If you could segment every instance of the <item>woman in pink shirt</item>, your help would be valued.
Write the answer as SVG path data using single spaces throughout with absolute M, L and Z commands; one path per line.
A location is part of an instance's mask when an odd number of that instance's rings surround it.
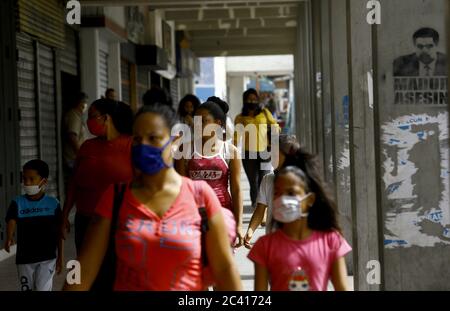
M 344 256 L 350 252 L 351 248 L 342 236 L 338 225 L 334 203 L 325 192 L 316 174 L 307 174 L 301 169 L 295 166 L 289 166 L 280 170 L 275 176 L 274 191 L 273 214 L 274 219 L 281 224 L 281 228 L 275 232 L 258 239 L 248 256 L 255 263 L 255 291 L 268 290 L 269 279 L 271 291 L 326 291 L 330 278 L 335 290 L 348 290 L 346 265 Z
M 133 128 L 132 161 L 137 173 L 132 182 L 126 186 L 122 202 L 119 209 L 118 220 L 114 234 L 115 253 L 117 257 L 114 290 L 139 291 L 151 290 L 158 291 L 174 290 L 179 291 L 204 290 L 202 247 L 219 290 L 241 290 L 241 281 L 236 267 L 233 262 L 223 218 L 220 212 L 221 206 L 212 189 L 204 182 L 193 183 L 190 179 L 180 176 L 173 167 L 174 138 L 170 136 L 176 113 L 169 106 L 156 104 L 149 106 L 145 106 L 137 113 Z M 108 247 L 114 199 L 114 186 L 110 186 L 104 194 L 96 208 L 94 219 L 89 228 L 88 235 L 78 258 L 81 268 L 81 284 L 65 285 L 68 290 L 89 290 L 99 270 Z M 209 229 L 203 233 L 201 229 L 201 205 L 205 208 Z

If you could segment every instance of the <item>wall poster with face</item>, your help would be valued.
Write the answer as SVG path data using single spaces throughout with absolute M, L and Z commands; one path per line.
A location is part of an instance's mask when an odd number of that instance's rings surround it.
M 443 52 L 445 49 L 445 35 L 442 41 L 441 35 L 437 30 L 429 27 L 423 27 L 416 30 L 411 38 L 412 50 L 410 54 L 400 56 L 395 59 L 393 65 L 394 86 L 395 94 L 395 104 L 402 105 L 448 105 L 448 79 L 447 81 L 448 70 L 447 55 Z
M 449 169 L 448 120 L 448 75 L 447 42 L 448 34 L 444 12 L 449 8 L 446 0 L 423 1 L 419 0 L 410 1 L 383 1 L 382 6 L 385 15 L 379 30 L 378 57 L 379 61 L 378 74 L 381 157 L 383 187 L 384 243 L 385 249 L 410 249 L 450 245 Z

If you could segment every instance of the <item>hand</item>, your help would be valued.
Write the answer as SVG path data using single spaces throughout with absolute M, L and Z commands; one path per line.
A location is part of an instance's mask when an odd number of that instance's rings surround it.
M 251 241 L 253 235 L 253 231 L 250 229 L 249 229 L 246 234 L 244 238 L 244 245 L 247 249 L 251 249 L 252 245 L 251 247 L 250 241 Z
M 10 247 L 15 244 L 13 239 L 6 239 L 4 249 L 5 247 L 5 251 L 8 253 L 10 253 Z
M 57 275 L 60 275 L 62 271 L 63 265 L 63 260 L 62 256 L 58 256 L 56 263 L 56 271 Z
M 63 219 L 60 230 L 60 234 L 62 239 L 65 240 L 66 238 L 66 234 L 70 232 L 70 229 L 71 225 L 68 219 L 68 217 L 63 217 Z
M 243 244 L 244 239 L 243 238 L 242 230 L 241 228 L 237 228 L 236 233 L 236 237 L 237 241 L 235 241 L 234 247 L 237 248 L 241 247 Z

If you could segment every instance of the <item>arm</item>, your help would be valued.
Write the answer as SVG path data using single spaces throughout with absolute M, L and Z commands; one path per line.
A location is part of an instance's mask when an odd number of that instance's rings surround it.
M 175 168 L 178 173 L 182 176 L 189 177 L 187 176 L 186 165 L 186 161 L 183 157 L 182 159 L 176 160 L 175 161 Z
M 100 268 L 107 250 L 111 226 L 111 220 L 97 215 L 95 215 L 87 230 L 85 240 L 89 243 L 84 243 L 77 259 L 80 263 L 81 269 L 81 284 L 76 284 L 70 285 L 66 283 L 63 290 L 78 291 L 85 291 L 89 290 L 95 280 Z
M 76 184 L 73 176 L 75 176 L 75 170 L 73 175 L 69 180 L 67 192 L 64 204 L 62 213 L 61 228 L 60 232 L 61 236 L 61 238 L 65 240 L 67 231 L 68 232 L 70 232 L 70 223 L 68 219 L 69 217 L 70 212 L 73 207 L 75 202 L 76 192 Z M 76 171 L 76 166 L 75 169 Z
M 338 291 L 348 291 L 347 276 L 347 271 L 344 257 L 339 257 L 341 258 L 336 259 L 334 263 L 333 263 L 331 275 L 331 280 L 335 290 Z
M 266 108 L 264 108 L 266 118 L 269 125 L 275 125 L 276 129 L 276 132 L 279 133 L 281 132 L 280 125 L 279 127 L 278 123 L 274 118 L 270 111 Z
M 240 184 L 241 170 L 241 163 L 237 155 L 237 150 L 233 145 L 233 157 L 230 164 L 230 168 L 231 172 L 230 177 L 230 185 L 232 200 L 233 208 L 233 212 L 236 222 L 236 231 L 239 241 L 236 245 L 236 247 L 240 247 L 243 244 L 242 225 L 243 205 L 241 188 Z
M 268 272 L 267 268 L 257 263 L 254 263 L 255 269 L 255 270 L 254 291 L 267 291 L 268 289 L 268 281 L 269 279 Z
M 250 241 L 252 237 L 254 232 L 261 223 L 263 220 L 267 206 L 263 204 L 257 202 L 257 206 L 251 218 L 247 232 L 244 239 L 244 245 L 248 248 L 250 248 Z
M 176 158 L 174 161 L 175 170 L 182 176 L 188 177 L 187 166 L 187 162 L 189 158 L 188 156 L 189 154 L 188 152 L 191 148 L 191 144 L 190 142 L 186 143 L 183 136 L 181 136 L 174 141 L 174 145 L 176 146 L 174 150 L 175 154 L 180 158 Z
M 62 272 L 63 268 L 64 258 L 64 240 L 62 239 L 58 239 L 58 252 L 56 266 L 56 272 L 58 275 Z
M 5 251 L 9 253 L 10 252 L 10 248 L 14 243 L 14 239 L 13 239 L 16 228 L 16 224 L 17 224 L 15 219 L 10 219 L 7 223 L 7 236 L 5 242 Z
M 227 230 L 221 212 L 217 212 L 213 217 L 209 219 L 209 229 L 206 235 L 206 252 L 213 276 L 216 281 L 216 288 L 223 291 L 234 290 L 242 290 L 242 286 L 239 274 L 233 260 L 228 238 L 226 234 Z
M 59 276 L 63 268 L 64 256 L 64 240 L 59 235 L 58 240 L 58 244 L 57 249 L 58 253 L 57 254 L 56 268 L 56 272 Z M 59 204 L 58 205 L 56 217 L 58 227 L 61 227 L 62 221 L 63 221 L 62 216 L 61 208 Z
M 238 114 L 235 119 L 234 137 L 233 141 L 233 145 L 239 148 L 239 144 L 241 139 L 241 135 L 240 131 L 237 131 L 236 128 L 238 124 L 241 124 L 240 116 Z

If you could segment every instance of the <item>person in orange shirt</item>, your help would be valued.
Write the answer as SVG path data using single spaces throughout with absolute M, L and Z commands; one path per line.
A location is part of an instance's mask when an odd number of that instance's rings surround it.
M 75 241 L 77 253 L 79 252 L 84 239 L 85 233 L 100 197 L 110 184 L 129 181 L 132 179 L 133 173 L 131 162 L 131 132 L 133 115 L 130 107 L 124 103 L 106 99 L 99 99 L 92 103 L 89 109 L 89 115 L 87 123 L 89 131 L 96 137 L 88 140 L 82 145 L 77 155 L 74 173 L 70 181 L 63 210 L 63 219 L 61 231 L 62 238 L 65 239 L 66 234 L 70 229 L 68 218 L 70 212 L 74 205 L 77 209 L 75 220 Z
M 134 134 L 132 150 L 133 167 L 139 172 L 125 188 L 119 209 L 112 205 L 115 200 L 115 185 L 111 185 L 101 198 L 95 210 L 96 215 L 89 228 L 87 238 L 78 257 L 81 269 L 81 284 L 65 284 L 64 290 L 89 290 L 100 270 L 110 241 L 113 241 L 116 255 L 114 290 L 129 291 L 203 291 L 205 287 L 203 279 L 205 258 L 207 260 L 218 290 L 242 290 L 242 285 L 237 268 L 233 261 L 225 224 L 221 211 L 221 205 L 212 188 L 205 181 L 193 181 L 178 174 L 173 167 L 173 154 L 178 142 L 170 133 L 175 121 L 175 111 L 167 105 L 155 104 L 145 106 L 137 113 L 133 129 Z M 112 223 L 113 214 L 118 214 L 117 223 Z

